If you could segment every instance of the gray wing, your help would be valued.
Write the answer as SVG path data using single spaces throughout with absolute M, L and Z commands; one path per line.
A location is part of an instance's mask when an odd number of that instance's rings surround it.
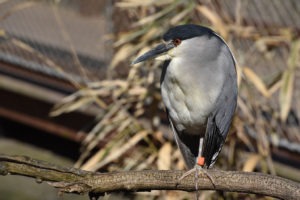
M 228 73 L 227 80 L 216 103 L 216 108 L 209 117 L 208 119 L 206 131 L 203 146 L 202 156 L 205 158 L 205 164 L 207 168 L 212 167 L 216 160 L 221 150 L 227 136 L 237 103 L 237 88 L 236 73 L 235 68 Z
M 199 147 L 200 136 L 198 135 L 192 135 L 182 132 L 178 131 L 173 124 L 172 120 L 168 117 L 173 133 L 175 140 L 177 144 L 188 168 L 191 169 L 195 166 L 196 159 L 198 155 Z

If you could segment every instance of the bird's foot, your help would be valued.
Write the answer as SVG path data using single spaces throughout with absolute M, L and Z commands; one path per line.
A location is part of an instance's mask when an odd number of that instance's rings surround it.
M 197 166 L 195 166 L 195 167 L 186 172 L 178 179 L 178 183 L 182 181 L 184 179 L 191 174 L 195 172 L 196 173 Z
M 214 178 L 210 175 L 208 171 L 202 167 L 198 165 L 196 165 L 196 166 L 183 174 L 178 180 L 178 184 L 184 179 L 191 174 L 195 172 L 195 181 L 196 190 L 198 190 L 198 180 L 199 174 L 203 174 L 207 176 L 211 183 L 212 183 L 213 187 L 215 187 Z
M 202 166 L 199 171 L 201 173 L 207 176 L 208 180 L 209 179 L 215 189 L 215 183 L 214 179 L 209 173 L 207 169 L 203 169 Z
M 194 180 L 195 184 L 196 196 L 196 200 L 199 199 L 200 194 L 198 188 L 199 190 L 198 184 L 199 174 L 203 174 L 206 175 L 212 184 L 215 189 L 215 187 L 214 180 L 212 176 L 210 176 L 209 172 L 201 166 L 200 165 L 196 165 L 196 166 L 183 174 L 178 180 L 177 184 L 178 184 L 184 179 L 191 174 L 195 172 Z

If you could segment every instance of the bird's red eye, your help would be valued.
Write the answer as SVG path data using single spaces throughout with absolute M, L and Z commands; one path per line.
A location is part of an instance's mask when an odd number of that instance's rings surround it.
M 173 44 L 176 46 L 180 45 L 181 41 L 178 37 L 177 39 L 175 39 L 173 40 Z

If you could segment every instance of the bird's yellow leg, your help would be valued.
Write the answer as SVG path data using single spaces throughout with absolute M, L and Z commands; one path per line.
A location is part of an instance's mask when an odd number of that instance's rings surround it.
M 198 186 L 199 174 L 203 174 L 206 175 L 214 187 L 215 187 L 214 180 L 210 175 L 207 170 L 203 168 L 203 165 L 199 165 L 199 162 L 195 165 L 195 167 L 186 172 L 179 178 L 178 182 L 182 181 L 185 178 L 191 174 L 195 172 L 194 180 L 195 184 L 196 196 L 196 200 L 199 199 L 199 190 Z M 199 161 L 199 157 L 198 160 Z
M 191 174 L 195 172 L 195 182 L 196 190 L 198 190 L 198 180 L 199 174 L 203 174 L 206 175 L 213 185 L 215 188 L 214 180 L 212 176 L 211 177 L 207 170 L 203 168 L 204 164 L 204 157 L 200 157 L 199 156 L 198 161 L 194 168 L 193 168 L 186 172 L 179 178 L 179 182 L 183 180 L 185 178 Z
M 199 151 L 195 166 L 193 168 L 186 172 L 179 178 L 178 183 L 179 183 L 185 178 L 191 174 L 195 172 L 194 180 L 195 184 L 196 195 L 196 199 L 199 199 L 198 182 L 199 174 L 205 174 L 211 182 L 214 187 L 215 187 L 214 180 L 210 175 L 207 170 L 203 168 L 205 164 L 205 159 L 202 155 L 203 139 L 202 137 L 200 140 L 199 149 Z

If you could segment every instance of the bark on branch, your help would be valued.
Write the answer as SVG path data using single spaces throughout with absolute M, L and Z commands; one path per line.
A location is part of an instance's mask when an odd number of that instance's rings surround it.
M 137 191 L 164 190 L 172 190 L 195 191 L 194 175 L 189 176 L 178 183 L 178 180 L 184 172 L 182 171 L 173 171 L 169 170 L 163 171 L 152 170 L 144 171 L 130 171 L 107 173 L 101 173 L 89 172 L 73 168 L 60 167 L 49 163 L 22 156 L 14 156 L 0 155 L 0 175 L 15 174 L 34 178 L 39 182 L 46 181 L 51 185 L 60 189 L 61 192 L 72 193 L 88 193 L 94 197 L 100 196 L 106 192 L 121 191 L 126 191 L 130 192 Z M 212 190 L 219 190 L 237 192 L 261 194 L 282 199 L 300 199 L 300 183 L 279 177 L 260 173 L 255 173 L 231 171 L 209 170 L 209 174 L 214 179 L 214 186 L 205 174 L 199 176 L 199 189 Z

